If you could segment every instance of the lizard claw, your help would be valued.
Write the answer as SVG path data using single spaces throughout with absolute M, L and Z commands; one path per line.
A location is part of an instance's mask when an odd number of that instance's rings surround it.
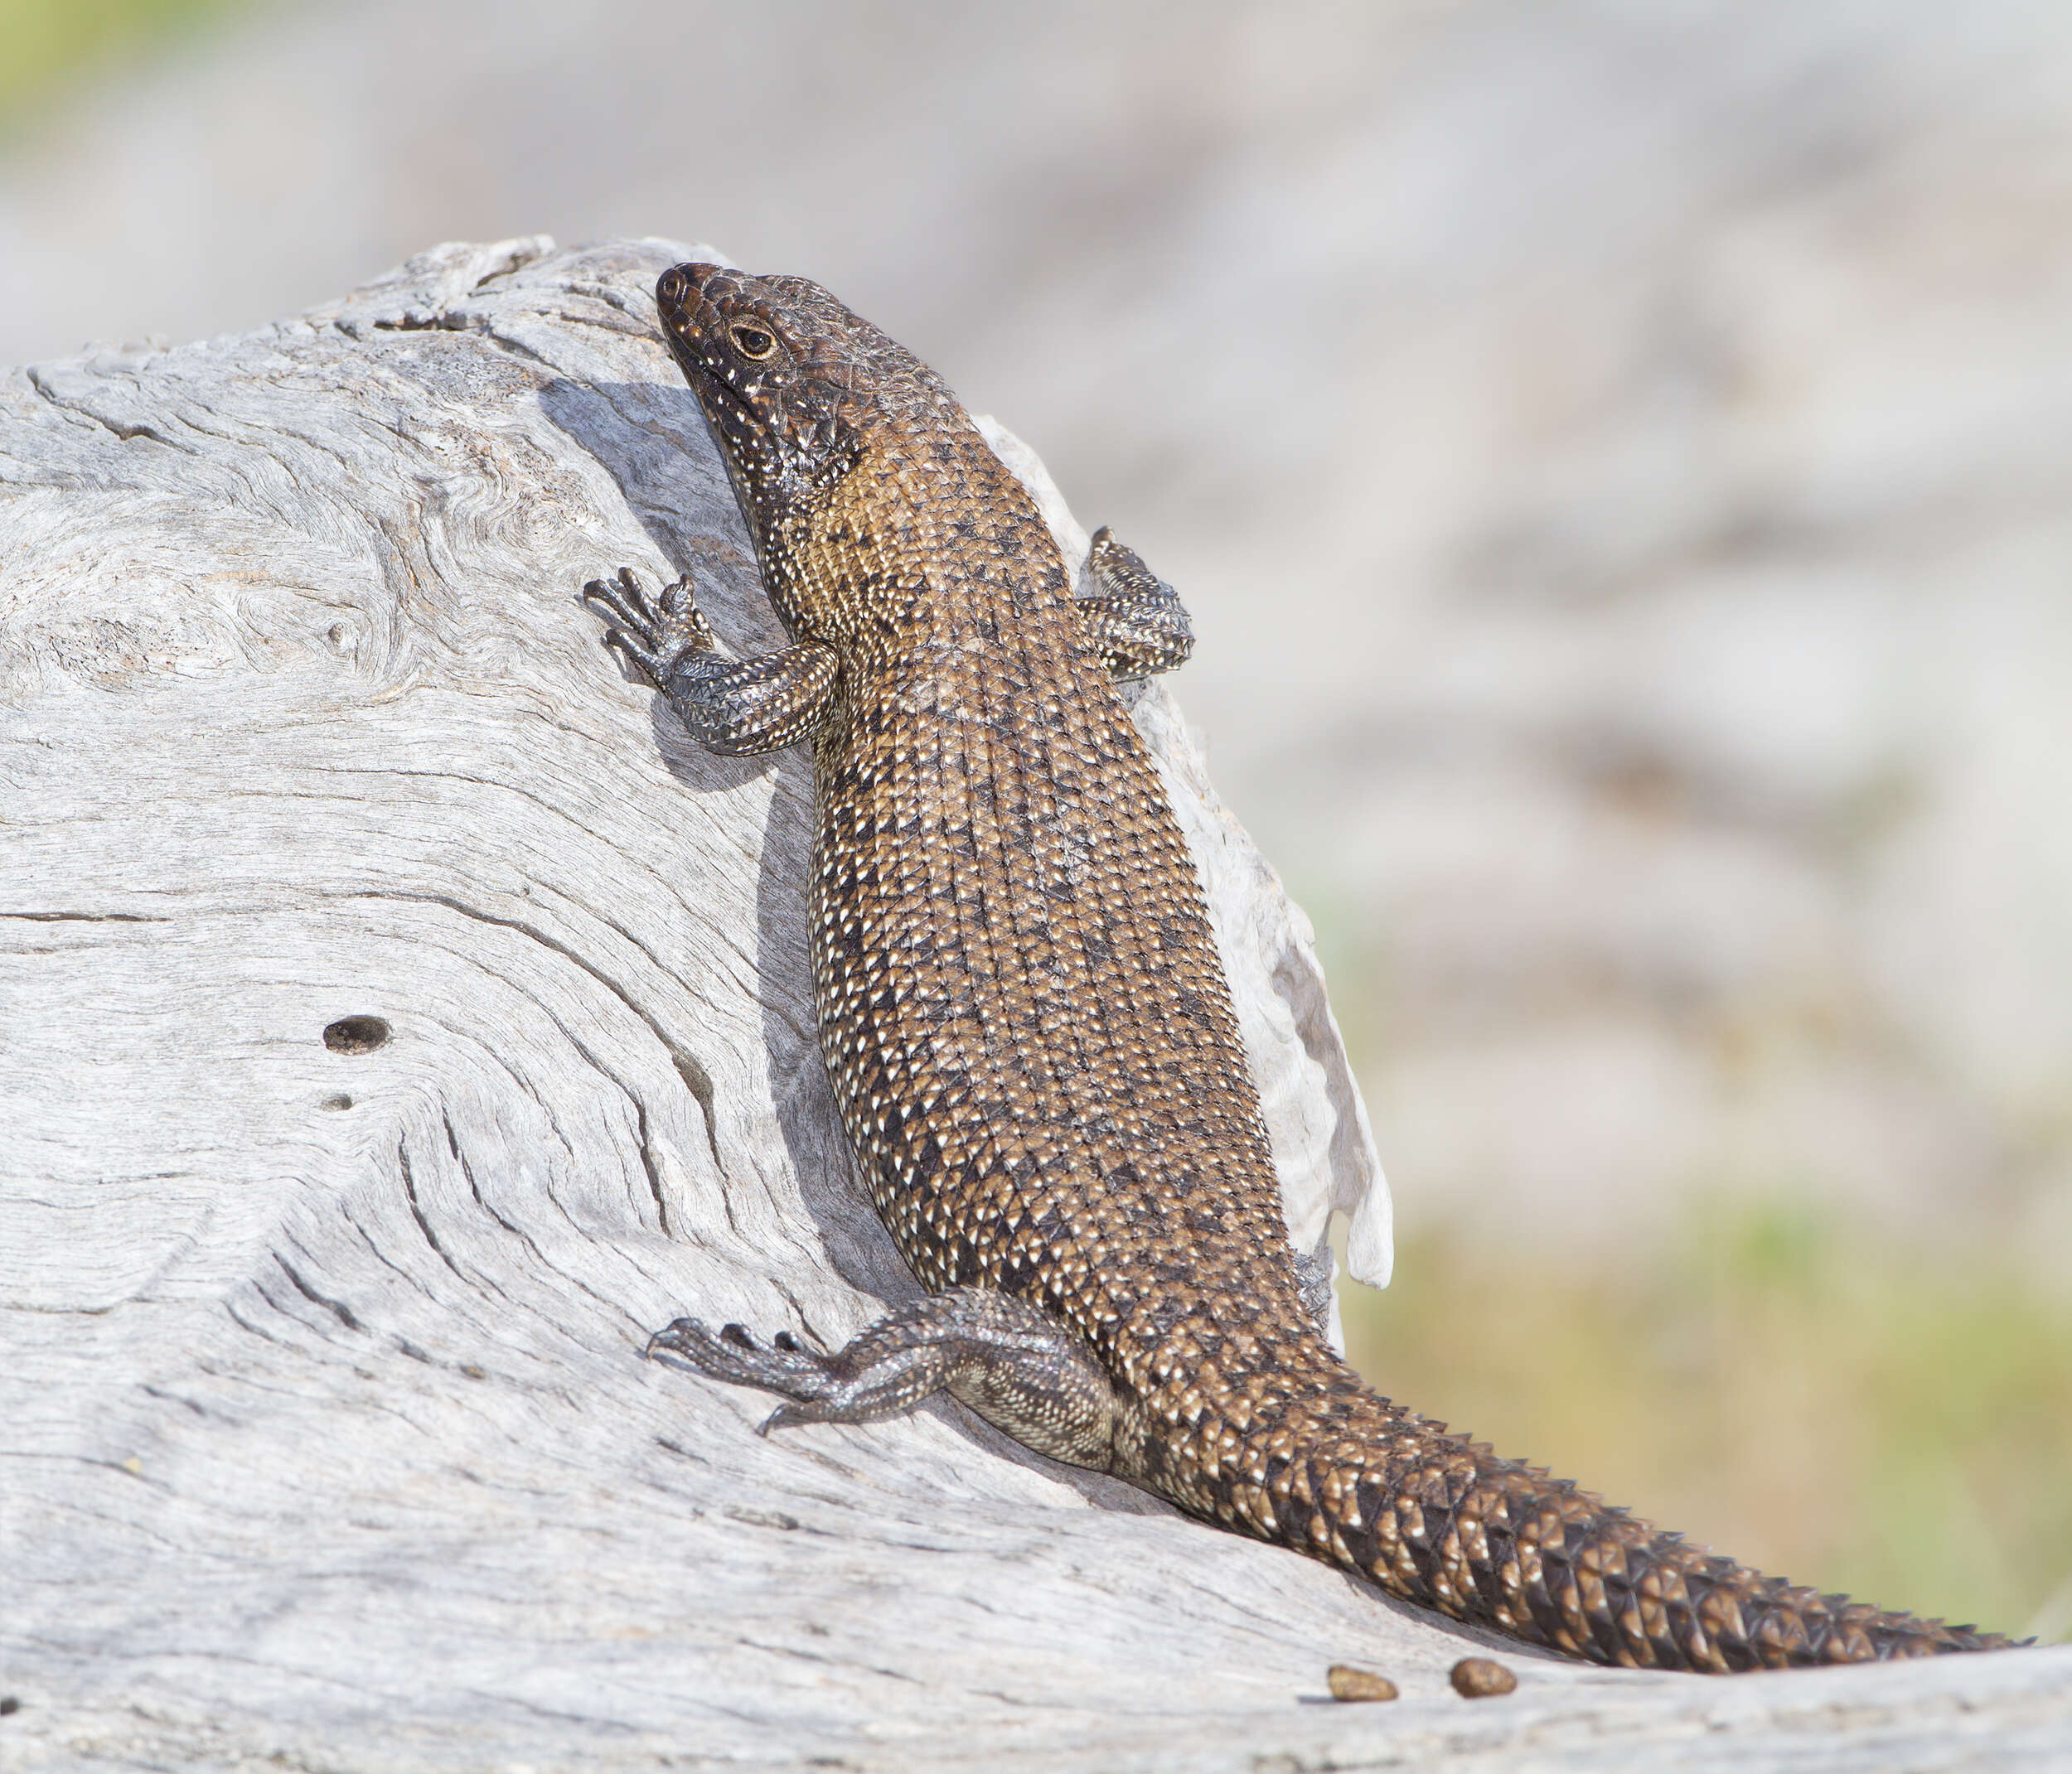
M 704 1340 L 709 1335 L 701 1322 L 690 1317 L 679 1317 L 651 1336 L 643 1349 L 643 1359 L 651 1359 L 658 1346 L 670 1352 L 683 1353 L 685 1343 L 694 1339 Z
M 645 1353 L 651 1357 L 658 1351 L 669 1354 L 708 1377 L 758 1385 L 798 1397 L 822 1385 L 829 1359 L 805 1348 L 789 1332 L 776 1333 L 764 1347 L 743 1324 L 729 1322 L 715 1332 L 695 1318 L 679 1317 L 649 1338 Z
M 593 579 L 584 584 L 581 595 L 583 601 L 599 607 L 614 624 L 639 634 L 644 639 L 652 640 L 653 615 L 643 587 L 631 568 L 623 567 L 612 579 Z

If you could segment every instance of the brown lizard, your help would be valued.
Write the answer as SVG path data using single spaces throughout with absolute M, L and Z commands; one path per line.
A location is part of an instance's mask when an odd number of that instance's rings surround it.
M 661 325 L 727 460 L 788 647 L 742 661 L 724 651 L 697 611 L 687 577 L 651 601 L 630 569 L 585 588 L 612 620 L 609 636 L 710 749 L 734 755 L 811 743 L 820 821 L 809 889 L 817 1013 L 829 1076 L 875 1207 L 927 1294 L 830 1355 L 680 1317 L 651 1341 L 704 1374 L 786 1396 L 764 1426 L 884 1417 L 942 1389 L 1034 1450 L 1117 1476 L 1206 1520 L 1345 1566 L 1407 1601 L 1597 1663 L 1716 1672 L 1999 1648 L 2007 1639 L 1792 1587 L 1695 1546 L 1377 1395 L 1334 1351 L 1304 1299 L 1251 1080 L 1189 853 L 1116 683 L 1184 661 L 1193 635 L 1179 598 L 1104 529 L 1092 549 L 1092 595 L 1074 598 L 1063 558 L 1030 497 L 934 372 L 812 283 L 688 263 L 659 279 Z

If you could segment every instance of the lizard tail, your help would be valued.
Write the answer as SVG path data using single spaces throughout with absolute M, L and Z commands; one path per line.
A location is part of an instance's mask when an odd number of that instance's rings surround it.
M 1577 1658 L 1610 1665 L 1713 1673 L 1900 1659 L 2011 1647 L 2008 1637 L 1862 1604 L 1766 1576 L 1653 1526 L 1542 1470 L 1508 1460 L 1358 1385 L 1343 1372 L 1315 1396 L 1292 1399 L 1278 1424 L 1259 1424 L 1198 1472 L 1208 1483 L 1156 1487 L 1225 1525 L 1352 1569 L 1401 1599 Z

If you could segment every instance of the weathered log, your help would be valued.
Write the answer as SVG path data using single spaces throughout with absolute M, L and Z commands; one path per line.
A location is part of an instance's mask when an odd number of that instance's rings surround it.
M 640 1361 L 646 1333 L 681 1310 L 840 1339 L 913 1288 L 854 1186 L 811 1030 L 801 918 L 808 784 L 801 759 L 716 760 L 611 662 L 576 588 L 618 564 L 695 572 L 717 626 L 746 646 L 775 636 L 723 471 L 651 324 L 646 291 L 679 248 L 651 241 L 567 254 L 536 240 L 438 249 L 337 304 L 239 338 L 29 368 L 0 387 L 0 1766 L 420 1768 L 999 1765 L 1002 1767 L 1502 1767 L 1781 1766 L 1815 1735 L 1826 1767 L 1929 1766 L 1981 1749 L 2031 1764 L 2072 1734 L 2072 1652 L 1726 1683 L 1609 1675 L 1504 1651 L 1520 1692 L 1464 1714 L 1445 1672 L 1474 1642 L 1305 1559 L 1212 1532 L 1116 1484 L 1043 1462 L 946 1404 L 874 1426 L 753 1433 L 769 1401 Z M 1355 1269 L 1386 1272 L 1387 1200 L 1300 917 L 1214 797 L 1166 694 L 1138 699 L 1201 862 L 1267 1102 L 1295 1234 L 1313 1247 L 1334 1208 L 1350 1215 Z M 1386 1670 L 1406 1697 L 1388 1709 L 1316 1706 L 1336 1660 Z M 1084 543 L 1031 457 L 1003 433 L 995 443 L 1038 490 L 1068 551 Z

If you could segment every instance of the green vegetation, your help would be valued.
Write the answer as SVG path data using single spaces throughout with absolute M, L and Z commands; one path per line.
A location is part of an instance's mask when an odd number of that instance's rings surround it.
M 122 59 L 145 54 L 249 3 L 249 0 L 0 0 L 0 131 L 18 127 L 85 74 Z
M 1348 1288 L 1347 1322 L 1353 1358 L 1385 1393 L 1761 1569 L 1883 1604 L 2055 1641 L 2072 1634 L 2072 1303 L 1986 1259 L 1951 1248 L 1931 1254 L 1876 1242 L 1858 1226 L 1775 1207 L 1700 1214 L 1679 1246 L 1639 1277 L 1616 1279 L 1548 1257 L 1488 1250 L 1464 1227 L 1408 1240 L 1387 1293 Z

